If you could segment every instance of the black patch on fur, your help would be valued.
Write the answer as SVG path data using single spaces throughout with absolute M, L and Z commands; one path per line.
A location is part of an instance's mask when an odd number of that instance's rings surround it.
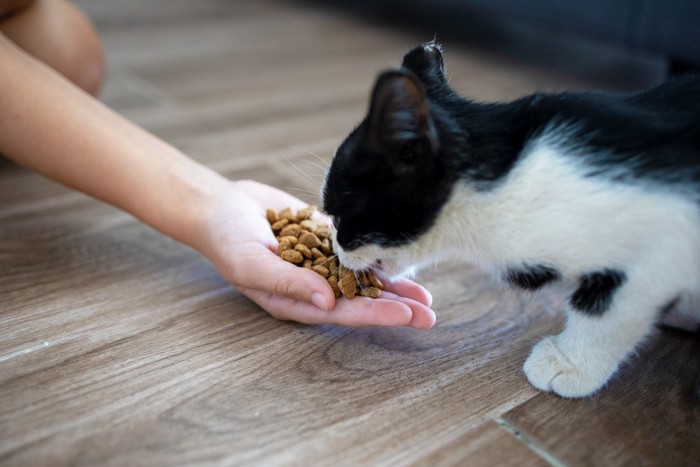
M 516 269 L 512 269 L 506 272 L 505 279 L 510 285 L 526 290 L 533 291 L 538 289 L 549 283 L 559 279 L 560 275 L 556 270 L 550 267 L 542 265 L 536 265 Z
M 611 303 L 615 291 L 625 282 L 626 278 L 625 273 L 619 270 L 611 269 L 606 269 L 601 271 L 590 273 L 581 277 L 579 281 L 579 286 L 570 299 L 570 303 L 575 310 L 594 316 L 601 316 L 607 311 Z

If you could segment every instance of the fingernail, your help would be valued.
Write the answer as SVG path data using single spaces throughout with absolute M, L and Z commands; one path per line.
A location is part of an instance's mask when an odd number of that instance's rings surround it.
M 313 293 L 311 299 L 312 304 L 321 309 L 328 311 L 328 304 L 326 298 L 320 293 Z

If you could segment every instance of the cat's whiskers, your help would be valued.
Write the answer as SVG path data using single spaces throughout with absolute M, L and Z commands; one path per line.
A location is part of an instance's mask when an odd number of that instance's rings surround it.
M 364 290 L 363 285 L 358 275 L 358 271 L 354 270 L 353 269 L 353 274 L 355 278 L 356 283 L 357 283 L 360 290 L 360 291 Z
M 330 166 L 329 162 L 325 159 L 317 154 L 305 148 L 297 146 L 290 146 L 290 148 L 302 151 L 317 158 L 326 167 L 321 167 L 325 174 L 329 168 Z
M 313 166 L 316 167 L 322 171 L 320 175 L 325 178 L 327 169 L 324 169 L 323 167 L 316 163 L 312 161 L 305 159 L 299 159 L 304 162 L 306 162 L 305 163 Z
M 324 266 L 327 264 L 335 258 L 337 258 L 337 255 L 333 255 L 330 257 L 326 257 L 326 260 L 321 263 L 318 264 L 318 265 L 326 267 Z
M 307 195 L 309 195 L 313 197 L 316 201 L 320 202 L 320 197 L 318 193 L 314 191 L 297 187 L 279 187 L 282 189 L 286 191 L 293 191 Z
M 314 179 L 311 175 L 303 170 L 299 167 L 290 159 L 286 159 L 286 162 L 289 164 L 301 174 L 309 180 L 315 184 L 321 185 L 320 184 L 322 180 L 318 180 Z

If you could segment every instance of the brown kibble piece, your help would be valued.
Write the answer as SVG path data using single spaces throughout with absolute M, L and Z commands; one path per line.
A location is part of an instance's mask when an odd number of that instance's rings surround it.
M 289 224 L 284 227 L 280 232 L 280 236 L 292 236 L 297 237 L 301 231 L 301 227 L 297 224 Z
M 296 217 L 292 212 L 290 208 L 285 208 L 280 212 L 278 217 L 281 219 L 286 219 L 290 222 L 296 222 L 297 218 Z
M 314 233 L 320 238 L 326 238 L 330 236 L 330 229 L 328 225 L 322 224 L 323 225 L 318 225 Z
M 285 219 L 284 219 L 276 221 L 274 224 L 271 225 L 272 230 L 276 232 L 277 232 L 281 230 L 286 226 L 289 224 L 289 220 Z
M 321 247 L 322 243 L 315 234 L 307 232 L 303 233 L 299 236 L 299 242 L 309 248 L 316 248 Z
M 343 295 L 350 299 L 356 295 L 357 289 L 357 283 L 353 273 L 347 273 L 340 276 L 338 286 Z
M 320 257 L 326 258 L 326 256 L 317 248 L 311 248 L 311 251 L 313 258 L 322 258 Z
M 312 267 L 312 270 L 323 276 L 324 278 L 329 276 L 330 272 L 326 267 L 318 265 Z
M 298 242 L 298 238 L 294 236 L 283 236 L 285 237 L 280 237 L 280 242 L 284 240 L 288 241 L 290 243 L 291 247 L 295 247 L 296 246 Z
M 328 238 L 324 238 L 321 242 L 320 248 L 323 253 L 327 255 L 329 255 L 333 253 L 332 246 L 330 241 Z
M 330 270 L 332 274 L 334 274 L 338 273 L 338 262 L 336 257 L 331 257 L 329 260 L 328 264 L 329 270 Z
M 357 275 L 359 279 L 359 284 L 363 287 L 368 287 L 370 286 L 369 273 L 364 271 L 360 271 Z
M 316 223 L 310 220 L 306 219 L 307 220 L 301 220 L 299 223 L 302 229 L 306 231 L 311 232 L 313 233 L 316 229 L 317 227 Z
M 280 256 L 282 252 L 288 250 L 292 248 L 292 247 L 289 241 L 285 240 L 281 240 L 279 243 L 278 249 L 278 253 Z
M 311 205 L 307 207 L 298 211 L 297 212 L 297 218 L 301 220 L 307 219 L 311 217 L 318 207 L 314 205 Z
M 298 244 L 293 248 L 298 251 L 307 259 L 311 259 L 312 255 L 310 249 L 306 246 L 302 244 Z
M 366 297 L 373 298 L 377 298 L 381 295 L 381 291 L 379 288 L 373 287 L 371 287 L 361 288 L 360 293 L 361 295 Z
M 302 266 L 307 269 L 311 269 L 313 267 L 312 262 L 310 259 L 305 259 Z
M 298 251 L 291 249 L 282 251 L 280 255 L 283 260 L 296 264 L 302 263 L 304 259 L 302 254 Z
M 278 217 L 276 212 L 273 210 L 268 208 L 267 210 L 266 208 L 266 217 L 269 223 L 273 224 L 278 221 Z
M 335 275 L 330 275 L 327 279 L 333 290 L 336 297 L 337 298 L 341 298 L 342 294 L 338 286 L 338 277 Z
M 374 287 L 379 289 L 381 290 L 385 289 L 383 284 L 377 276 L 372 272 L 370 272 L 369 275 L 370 284 Z

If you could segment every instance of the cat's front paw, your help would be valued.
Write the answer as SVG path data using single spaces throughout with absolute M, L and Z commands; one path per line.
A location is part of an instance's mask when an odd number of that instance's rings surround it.
M 543 338 L 533 349 L 524 366 L 525 374 L 532 385 L 538 389 L 548 392 L 553 392 L 563 397 L 572 398 L 589 396 L 602 387 L 613 373 L 597 365 L 595 361 L 586 361 L 586 355 L 568 355 L 559 348 L 557 336 Z

